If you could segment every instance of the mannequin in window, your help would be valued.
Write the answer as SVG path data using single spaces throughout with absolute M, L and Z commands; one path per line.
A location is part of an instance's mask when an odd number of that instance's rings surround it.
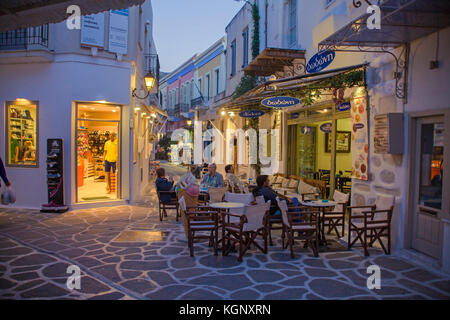
M 110 175 L 111 169 L 115 174 L 116 170 L 116 165 L 118 154 L 118 145 L 116 135 L 113 131 L 110 135 L 109 140 L 105 142 L 104 149 L 104 154 L 103 154 L 106 177 L 107 186 L 106 187 L 107 193 L 111 193 L 111 177 Z

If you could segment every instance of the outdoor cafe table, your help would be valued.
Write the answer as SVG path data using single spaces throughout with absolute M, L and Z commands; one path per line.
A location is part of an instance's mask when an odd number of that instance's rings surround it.
M 245 207 L 245 204 L 237 202 L 218 202 L 216 203 L 212 203 L 208 205 L 211 207 L 217 209 L 221 212 L 221 217 L 223 222 L 225 218 L 224 214 L 225 212 L 231 210 L 229 209 L 234 209 L 241 208 Z M 222 224 L 222 240 L 224 236 L 224 231 L 225 231 L 223 223 Z M 221 240 L 218 241 L 221 242 Z
M 301 201 L 301 205 L 319 208 L 319 212 L 321 207 L 322 211 L 322 217 L 321 217 L 320 213 L 318 217 L 319 227 L 319 244 L 322 245 L 327 245 L 327 242 L 325 236 L 325 232 L 324 223 L 322 219 L 325 215 L 325 212 L 326 208 L 335 206 L 339 203 L 333 201 L 325 200 L 318 200 L 314 201 Z

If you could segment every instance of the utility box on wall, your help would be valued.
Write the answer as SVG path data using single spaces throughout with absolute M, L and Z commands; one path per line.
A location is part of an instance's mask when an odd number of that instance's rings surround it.
M 374 116 L 374 152 L 378 154 L 403 154 L 404 142 L 404 136 L 403 113 L 388 113 L 386 114 L 378 115 Z

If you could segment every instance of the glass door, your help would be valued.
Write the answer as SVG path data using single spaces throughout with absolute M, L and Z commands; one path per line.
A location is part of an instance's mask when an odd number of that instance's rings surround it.
M 416 166 L 415 170 L 416 174 L 415 181 L 415 209 L 413 223 L 413 230 L 412 245 L 415 249 L 433 257 L 439 259 L 442 251 L 442 229 L 441 222 L 444 196 L 443 192 L 444 170 L 444 136 L 445 132 L 444 121 L 444 117 L 434 117 L 432 118 L 422 118 L 417 120 L 416 133 L 416 148 L 415 152 Z
M 121 109 L 117 106 L 90 104 L 78 104 L 77 110 L 76 155 L 77 171 L 76 169 L 77 185 L 77 202 L 107 201 L 120 199 L 120 152 L 121 148 L 120 133 L 120 119 Z

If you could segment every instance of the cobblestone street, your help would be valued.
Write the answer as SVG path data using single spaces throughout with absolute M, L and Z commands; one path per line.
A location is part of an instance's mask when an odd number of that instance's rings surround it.
M 195 258 L 190 258 L 181 221 L 176 223 L 173 213 L 164 222 L 159 222 L 157 209 L 140 206 L 122 206 L 73 211 L 57 215 L 28 210 L 0 209 L 0 299 L 9 299 L 192 299 L 196 300 L 207 299 L 450 299 L 450 281 L 448 277 L 438 275 L 401 258 L 383 255 L 379 249 L 372 249 L 370 258 L 363 257 L 359 248 L 349 251 L 320 253 L 320 257 L 316 258 L 306 249 L 296 246 L 296 259 L 291 259 L 287 250 L 282 250 L 279 235 L 266 256 L 251 249 L 242 263 L 238 263 L 235 254 L 225 257 L 215 255 L 205 242 L 195 244 Z M 116 238 L 124 231 L 152 231 L 163 238 L 150 242 L 123 242 Z M 381 290 L 369 290 L 366 286 L 366 267 L 374 263 L 381 267 Z M 78 265 L 82 270 L 81 289 L 70 291 L 66 286 L 68 265 Z M 152 195 L 151 204 L 156 203 Z

